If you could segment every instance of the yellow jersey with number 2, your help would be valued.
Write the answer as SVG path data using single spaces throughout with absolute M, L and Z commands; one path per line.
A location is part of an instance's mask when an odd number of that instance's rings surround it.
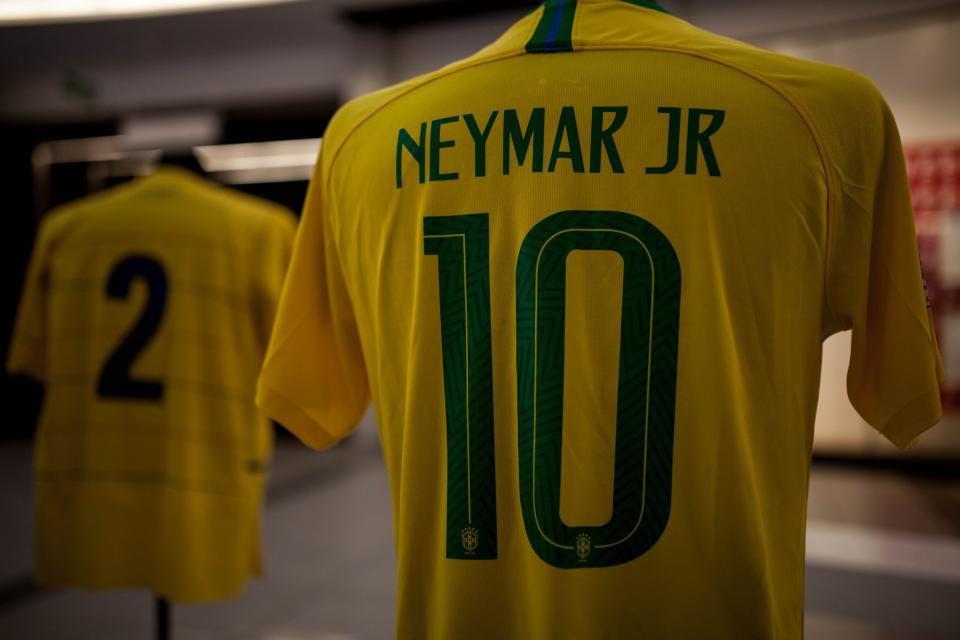
M 391 486 L 399 568 L 397 636 L 410 639 L 795 638 L 802 636 L 805 506 L 823 338 L 842 329 L 854 330 L 848 394 L 861 415 L 902 448 L 940 418 L 938 354 L 924 296 L 900 143 L 890 110 L 868 80 L 844 69 L 784 57 L 699 30 L 647 0 L 550 0 L 473 57 L 346 104 L 328 125 L 258 389 L 260 406 L 317 449 L 332 445 L 354 428 L 372 395 Z
M 254 405 L 254 387 L 293 243 L 295 217 L 278 205 L 223 188 L 177 168 L 161 168 L 156 174 L 74 202 L 50 213 L 41 224 L 24 287 L 8 362 L 10 372 L 24 373 L 45 383 L 45 398 L 35 445 L 35 578 L 44 585 L 93 589 L 144 588 L 177 602 L 215 601 L 237 595 L 249 578 L 262 573 L 260 526 L 264 481 L 272 446 L 271 426 Z

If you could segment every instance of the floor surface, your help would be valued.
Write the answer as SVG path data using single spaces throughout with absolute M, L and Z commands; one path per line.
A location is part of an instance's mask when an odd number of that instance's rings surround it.
M 175 607 L 173 620 L 175 640 L 379 640 L 393 637 L 395 567 L 387 481 L 374 434 L 368 425 L 350 442 L 332 453 L 316 454 L 290 438 L 278 440 L 265 519 L 267 578 L 252 583 L 240 598 L 223 604 Z M 934 640 L 960 637 L 960 478 L 922 478 L 898 472 L 815 464 L 811 478 L 806 589 L 806 639 L 814 640 Z M 0 496 L 4 523 L 0 532 L 0 638 L 51 640 L 67 639 L 126 640 L 152 637 L 152 599 L 142 592 L 87 593 L 71 590 L 42 590 L 30 582 L 30 447 L 28 443 L 0 444 Z

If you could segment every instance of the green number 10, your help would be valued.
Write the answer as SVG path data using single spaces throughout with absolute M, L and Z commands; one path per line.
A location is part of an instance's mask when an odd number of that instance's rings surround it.
M 629 562 L 651 549 L 665 529 L 670 512 L 681 275 L 679 262 L 670 241 L 654 226 L 636 215 L 611 211 L 565 211 L 551 215 L 533 227 L 521 245 L 516 272 L 519 485 L 524 526 L 530 544 L 541 559 L 558 568 L 606 567 Z M 438 256 L 448 464 L 447 521 L 447 558 L 492 559 L 497 557 L 491 350 L 488 217 L 485 213 L 424 219 L 425 253 Z M 560 473 L 563 431 L 565 290 L 567 256 L 576 249 L 619 253 L 624 265 L 616 424 L 613 513 L 609 521 L 599 526 L 568 527 L 560 517 Z

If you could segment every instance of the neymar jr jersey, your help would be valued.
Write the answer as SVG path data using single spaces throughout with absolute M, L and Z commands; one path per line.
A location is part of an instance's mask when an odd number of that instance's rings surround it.
M 47 388 L 35 447 L 35 573 L 41 583 L 89 588 L 142 587 L 177 601 L 215 600 L 236 595 L 248 577 L 261 574 L 260 517 L 264 476 L 272 444 L 269 422 L 254 408 L 254 386 L 293 242 L 294 217 L 282 207 L 213 185 L 181 169 L 168 168 L 152 176 L 86 198 L 50 214 L 41 225 L 21 301 L 7 368 L 42 380 Z
M 939 362 L 924 293 L 898 132 L 887 106 L 867 79 L 844 69 L 784 57 L 701 31 L 646 0 L 550 0 L 472 58 L 348 103 L 328 125 L 258 389 L 260 406 L 314 447 L 330 446 L 354 427 L 372 395 L 391 486 L 399 570 L 397 630 L 401 638 L 796 638 L 802 635 L 805 509 L 823 338 L 842 329 L 854 330 L 848 395 L 866 420 L 902 448 L 939 419 Z

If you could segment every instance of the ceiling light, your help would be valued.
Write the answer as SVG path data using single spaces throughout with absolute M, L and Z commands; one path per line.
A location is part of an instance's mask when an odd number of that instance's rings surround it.
M 181 13 L 218 9 L 237 8 L 292 2 L 296 0 L 0 0 L 0 24 L 32 24 L 48 22 L 84 21 Z
M 220 181 L 230 184 L 309 180 L 316 162 L 321 142 L 320 138 L 250 143 L 198 146 L 193 149 L 203 169 Z

